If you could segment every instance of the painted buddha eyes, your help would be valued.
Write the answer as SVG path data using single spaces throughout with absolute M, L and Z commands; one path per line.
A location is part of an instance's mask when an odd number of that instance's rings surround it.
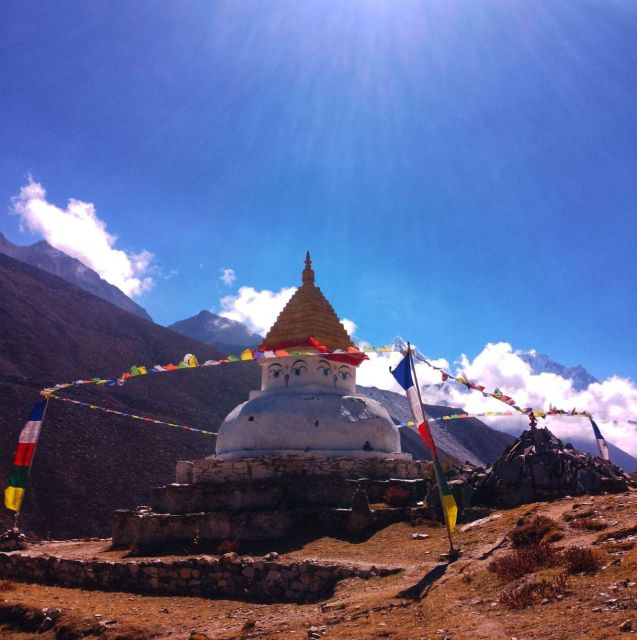
M 290 378 L 302 376 L 308 369 L 307 361 L 299 359 L 295 361 L 291 366 L 284 366 L 278 363 L 271 364 L 268 368 L 268 374 L 271 379 L 279 379 L 284 378 L 287 387 Z M 325 360 L 320 360 L 318 364 L 317 369 L 319 376 L 328 379 L 336 385 L 338 381 L 346 381 L 352 377 L 350 367 L 346 365 L 340 365 L 337 370 L 333 368 L 331 363 Z
M 348 366 L 343 365 L 339 368 L 338 372 L 338 376 L 344 381 L 351 377 L 351 373 Z
M 323 376 L 328 377 L 332 372 L 331 366 L 328 362 L 324 360 L 320 360 L 318 365 L 317 370 L 322 373 Z
M 305 360 L 297 360 L 288 368 L 286 365 L 285 369 L 280 363 L 274 363 L 269 366 L 268 371 L 269 376 L 274 379 L 285 378 L 287 382 L 291 376 L 301 376 L 308 368 Z
M 276 379 L 281 377 L 283 372 L 283 369 L 281 365 L 277 363 L 274 363 L 269 366 L 269 373 L 272 377 Z
M 306 362 L 303 360 L 296 360 L 292 366 L 291 371 L 295 376 L 299 376 L 303 373 L 302 372 L 307 370 Z

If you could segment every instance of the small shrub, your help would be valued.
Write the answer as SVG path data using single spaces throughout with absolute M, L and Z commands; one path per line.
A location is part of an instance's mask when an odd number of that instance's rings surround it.
M 397 485 L 392 485 L 385 491 L 384 498 L 385 502 L 391 506 L 402 506 L 406 504 L 409 498 L 409 492 L 404 488 Z
M 515 549 L 511 552 L 493 560 L 488 566 L 488 570 L 496 574 L 506 581 L 510 581 L 521 577 L 527 574 L 532 573 L 539 568 L 545 568 L 559 565 L 560 555 L 554 548 L 547 544 L 537 544 Z
M 544 543 L 551 543 L 556 542 L 564 538 L 562 531 L 555 530 L 546 534 L 542 541 Z
M 550 518 L 539 515 L 527 520 L 523 519 L 519 522 L 517 527 L 510 532 L 509 536 L 515 548 L 537 545 L 547 541 L 546 537 L 550 534 L 561 531 L 558 523 Z
M 474 576 L 471 572 L 467 572 L 462 574 L 462 582 L 465 584 L 470 584 L 474 581 Z
M 572 547 L 565 550 L 561 553 L 562 564 L 566 567 L 567 571 L 572 574 L 581 573 L 594 573 L 600 569 L 604 562 L 603 554 L 598 550 L 585 547 Z
M 628 527 L 617 530 L 612 531 L 602 534 L 596 539 L 596 543 L 604 542 L 606 539 L 612 538 L 616 540 L 620 540 L 629 536 L 637 534 L 637 525 L 633 525 Z
M 500 602 L 505 606 L 511 609 L 520 609 L 531 605 L 538 604 L 544 599 L 553 600 L 558 598 L 558 596 L 565 596 L 570 594 L 565 576 L 560 574 L 553 582 L 545 580 L 527 583 L 510 590 L 503 592 L 500 598 Z
M 570 525 L 574 528 L 583 529 L 591 531 L 600 531 L 608 527 L 607 523 L 599 518 L 587 517 L 582 518 L 578 518 L 571 521 Z
M 566 522 L 570 522 L 577 519 L 584 518 L 589 518 L 595 515 L 596 511 L 592 509 L 588 509 L 586 510 L 580 511 L 573 513 L 564 513 L 563 518 Z M 575 509 L 575 507 L 572 508 Z
M 16 586 L 14 582 L 10 580 L 0 580 L 0 592 L 10 591 L 11 590 L 15 590 Z
M 240 548 L 240 540 L 231 540 L 227 539 L 222 541 L 219 545 L 217 550 L 220 555 L 227 553 L 234 552 L 238 552 Z

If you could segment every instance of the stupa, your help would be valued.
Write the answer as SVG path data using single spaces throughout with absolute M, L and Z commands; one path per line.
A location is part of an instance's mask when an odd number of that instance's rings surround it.
M 400 436 L 388 413 L 380 403 L 356 393 L 356 370 L 366 357 L 354 345 L 332 307 L 315 283 L 315 277 L 308 251 L 302 276 L 302 285 L 291 298 L 267 334 L 257 353 L 281 356 L 261 359 L 261 390 L 251 392 L 250 399 L 233 410 L 220 427 L 216 444 L 216 456 L 219 460 L 267 455 L 336 456 L 373 458 L 411 457 L 400 453 Z
M 309 521 L 315 533 L 372 530 L 406 517 L 406 510 L 426 496 L 429 464 L 401 452 L 399 430 L 381 404 L 356 392 L 356 370 L 367 356 L 355 347 L 335 311 L 316 284 L 309 252 L 302 275 L 302 284 L 283 309 L 254 356 L 261 367 L 261 390 L 251 391 L 249 399 L 232 410 L 218 430 L 215 455 L 198 460 L 177 462 L 175 483 L 152 489 L 151 507 L 116 511 L 113 528 L 113 543 L 118 546 L 155 547 L 177 542 L 183 544 L 235 540 L 257 540 L 280 539 L 301 528 L 307 532 Z M 403 500 L 400 508 L 369 508 L 369 503 L 389 502 L 388 489 L 399 486 Z

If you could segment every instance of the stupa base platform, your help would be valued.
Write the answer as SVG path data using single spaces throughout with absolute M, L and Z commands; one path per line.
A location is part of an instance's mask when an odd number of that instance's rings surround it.
M 270 542 L 294 539 L 312 539 L 327 535 L 356 539 L 362 535 L 367 536 L 391 524 L 415 517 L 424 517 L 428 510 L 423 507 L 383 508 L 360 512 L 350 508 L 337 508 L 278 510 L 224 511 L 181 514 L 159 514 L 143 507 L 133 511 L 123 510 L 116 511 L 113 529 L 113 547 L 130 547 L 140 550 L 167 551 L 176 548 L 213 550 L 224 541 L 259 542 Z
M 333 475 L 345 478 L 388 478 L 415 479 L 428 477 L 430 473 L 430 463 L 423 461 L 414 461 L 409 454 L 397 453 L 380 455 L 373 451 L 367 456 L 350 457 L 337 452 L 311 453 L 296 452 L 283 455 L 267 454 L 260 456 L 224 459 L 213 456 L 195 461 L 181 461 L 176 464 L 176 483 L 193 484 L 204 482 L 221 482 L 304 476 L 328 476 Z
M 430 463 L 412 460 L 405 457 L 374 458 L 319 457 L 289 455 L 235 460 L 222 460 L 214 457 L 190 462 L 178 462 L 176 475 L 177 483 L 152 489 L 151 507 L 117 511 L 113 522 L 113 545 L 157 548 L 175 543 L 186 546 L 211 545 L 225 540 L 252 541 L 278 540 L 302 531 L 304 535 L 358 535 L 375 531 L 394 522 L 409 518 L 426 496 L 431 483 Z M 370 509 L 369 503 L 380 508 Z

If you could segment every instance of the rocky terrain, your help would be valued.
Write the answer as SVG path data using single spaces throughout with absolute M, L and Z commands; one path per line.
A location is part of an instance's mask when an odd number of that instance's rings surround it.
M 9 640 L 97 637 L 107 640 L 140 640 L 144 638 L 187 640 L 291 639 L 302 640 L 323 638 L 417 640 L 571 640 L 577 638 L 608 640 L 631 636 L 637 629 L 637 492 L 616 495 L 584 496 L 521 506 L 510 510 L 493 511 L 485 518 L 460 527 L 453 540 L 462 553 L 452 564 L 440 555 L 448 549 L 444 528 L 430 520 L 392 525 L 364 541 L 350 542 L 325 537 L 296 547 L 293 540 L 283 549 L 238 549 L 243 562 L 277 562 L 281 567 L 309 562 L 330 564 L 333 571 L 362 566 L 375 567 L 376 575 L 341 577 L 330 592 L 315 603 L 296 604 L 283 602 L 255 603 L 239 599 L 144 595 L 123 591 L 85 590 L 7 579 L 0 582 L 0 634 Z M 152 563 L 153 557 L 128 557 L 110 549 L 108 540 L 38 544 L 27 553 L 67 559 L 66 563 L 112 562 Z M 184 562 L 184 557 L 161 557 L 161 563 Z M 211 563 L 215 555 L 204 558 Z

